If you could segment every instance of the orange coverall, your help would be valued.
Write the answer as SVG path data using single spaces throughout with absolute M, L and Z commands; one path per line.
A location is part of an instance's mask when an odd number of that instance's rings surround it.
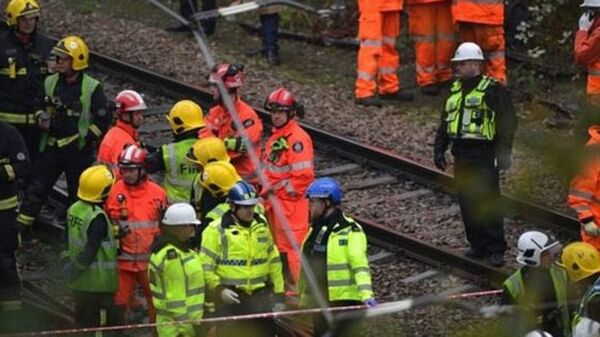
M 281 128 L 273 128 L 272 134 L 266 142 L 263 157 L 265 165 L 265 174 L 270 184 L 265 188 L 265 192 L 272 192 L 279 201 L 296 243 L 300 248 L 308 231 L 309 225 L 308 212 L 309 214 L 308 199 L 303 195 L 314 178 L 314 168 L 313 163 L 314 157 L 312 140 L 293 118 Z M 294 252 L 292 244 L 288 240 L 282 224 L 275 216 L 271 203 L 267 202 L 265 206 L 268 219 L 279 251 L 287 256 L 287 261 L 292 278 L 297 284 L 302 259 Z
M 101 143 L 98 150 L 97 159 L 98 162 L 108 165 L 115 174 L 119 170 L 117 169 L 118 159 L 125 146 L 129 144 L 140 146 L 140 143 L 138 139 L 138 131 L 130 125 L 120 120 L 117 120 L 115 125 L 108 130 Z
M 402 0 L 359 0 L 358 4 L 360 13 L 358 37 L 360 41 L 357 64 L 357 79 L 355 85 L 355 95 L 358 99 L 374 96 L 378 90 L 380 94 L 394 94 L 400 90 L 400 86 L 397 73 L 399 65 L 399 56 L 396 47 L 396 40 L 400 32 L 400 12 L 402 8 Z
M 588 31 L 578 30 L 575 37 L 574 47 L 575 63 L 583 66 L 587 66 L 588 70 L 587 85 L 587 93 L 589 102 L 597 106 L 600 106 L 600 21 L 596 18 Z
M 151 244 L 159 233 L 160 210 L 167 205 L 167 194 L 161 186 L 146 178 L 137 185 L 126 185 L 122 179 L 117 181 L 111 190 L 105 205 L 105 209 L 110 218 L 121 228 L 122 237 L 120 239 L 120 253 L 118 257 L 119 279 L 119 288 L 115 296 L 115 305 L 128 307 L 135 288 L 136 283 L 141 285 L 148 303 L 149 315 L 151 321 L 155 320 L 155 312 L 152 302 L 152 296 L 149 288 L 148 275 L 148 265 Z
M 421 86 L 431 85 L 448 81 L 452 78 L 452 71 L 450 59 L 452 58 L 456 47 L 457 38 L 454 25 L 452 22 L 451 7 L 451 0 L 407 0 L 409 21 L 409 32 L 412 38 L 415 42 L 415 50 L 416 62 L 415 63 L 417 84 Z
M 506 72 L 504 24 L 504 0 L 452 0 L 452 17 L 454 22 L 458 23 L 460 38 L 462 42 L 473 42 L 480 46 L 486 59 L 486 75 L 493 77 L 504 84 L 507 84 Z
M 207 127 L 200 130 L 199 138 L 214 137 L 218 137 L 222 139 L 230 137 L 238 137 L 242 134 L 236 130 L 232 117 L 226 109 L 224 105 L 220 104 L 210 109 L 204 120 Z M 261 120 L 251 106 L 246 103 L 239 97 L 235 101 L 235 108 L 249 138 L 249 140 L 254 146 L 255 152 L 259 157 L 259 143 L 261 139 L 263 131 L 263 126 Z M 245 152 L 237 152 L 228 150 L 228 154 L 239 175 L 245 180 L 251 183 L 256 183 L 255 169 L 250 159 Z
M 571 181 L 568 199 L 569 206 L 575 210 L 581 223 L 586 223 L 593 220 L 597 226 L 600 226 L 600 133 L 600 125 L 596 125 L 589 128 L 589 132 L 590 138 L 586 144 L 586 148 L 593 151 L 590 156 L 584 164 L 581 170 Z M 584 231 L 581 231 L 582 241 L 590 243 L 600 250 L 600 237 L 595 237 L 587 235 Z

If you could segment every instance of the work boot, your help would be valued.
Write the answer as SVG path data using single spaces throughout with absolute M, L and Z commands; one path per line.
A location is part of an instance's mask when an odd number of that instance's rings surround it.
M 505 261 L 504 258 L 504 254 L 503 252 L 501 253 L 492 253 L 489 258 L 489 262 L 492 266 L 496 267 L 500 267 L 504 265 Z
M 437 84 L 431 84 L 423 86 L 420 89 L 421 93 L 425 95 L 434 96 L 438 94 L 439 92 L 439 88 Z
M 273 65 L 280 65 L 280 59 L 277 51 L 273 50 L 269 50 L 266 54 L 266 59 L 268 62 L 269 63 Z
M 368 97 L 360 98 L 356 98 L 355 100 L 355 104 L 367 107 L 373 106 L 378 107 L 382 107 L 383 103 L 375 96 L 370 96 Z
M 414 94 L 411 92 L 407 90 L 401 90 L 397 92 L 392 94 L 381 94 L 380 97 L 384 100 L 408 101 L 413 101 L 414 99 Z

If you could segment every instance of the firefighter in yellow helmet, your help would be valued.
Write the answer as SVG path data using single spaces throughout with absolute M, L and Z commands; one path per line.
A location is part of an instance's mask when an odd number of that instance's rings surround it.
M 107 111 L 107 100 L 101 83 L 92 77 L 85 71 L 89 64 L 89 50 L 84 41 L 76 36 L 68 36 L 59 41 L 52 50 L 52 55 L 56 58 L 55 73 L 45 78 L 44 86 L 47 104 L 45 109 L 36 113 L 38 127 L 43 131 L 39 147 L 41 153 L 34 167 L 31 182 L 26 191 L 24 200 L 17 220 L 23 226 L 32 225 L 42 206 L 49 191 L 59 176 L 64 172 L 66 176 L 70 201 L 74 199 L 78 185 L 78 179 L 84 169 L 90 166 L 94 160 L 94 150 L 111 123 L 112 117 Z
M 63 268 L 63 274 L 67 279 L 69 288 L 74 292 L 75 304 L 75 319 L 79 327 L 95 327 L 103 325 L 111 326 L 119 322 L 115 315 L 113 297 L 118 287 L 118 279 L 116 262 L 117 254 L 117 242 L 114 236 L 111 223 L 103 207 L 105 201 L 114 182 L 114 177 L 111 171 L 104 165 L 96 165 L 85 170 L 81 175 L 77 194 L 78 200 L 69 207 L 67 216 L 68 230 L 68 249 L 63 255 L 65 262 Z
M 148 172 L 153 173 L 159 171 L 165 171 L 163 186 L 167 192 L 168 200 L 170 204 L 180 202 L 189 202 L 190 198 L 190 193 L 194 179 L 199 170 L 196 165 L 191 164 L 186 160 L 186 156 L 198 138 L 198 133 L 205 125 L 203 117 L 203 112 L 200 106 L 191 100 L 183 100 L 176 103 L 169 112 L 166 118 L 172 130 L 174 138 L 173 142 L 163 145 L 160 150 L 151 154 L 148 159 Z
M 585 242 L 575 242 L 566 246 L 562 251 L 560 265 L 566 269 L 567 274 L 573 285 L 574 290 L 570 296 L 572 300 L 580 300 L 580 304 L 576 312 L 573 320 L 574 336 L 578 336 L 577 332 L 583 325 L 595 323 L 596 327 L 600 328 L 600 296 L 600 253 L 592 244 Z M 596 329 L 597 333 L 600 330 Z
M 6 122 L 16 127 L 25 140 L 28 151 L 33 160 L 37 159 L 39 152 L 38 148 L 41 135 L 41 130 L 37 127 L 35 112 L 44 107 L 44 100 L 43 81 L 48 73 L 47 60 L 54 43 L 44 35 L 38 33 L 38 25 L 40 18 L 40 6 L 36 0 L 9 0 L 5 9 L 5 15 L 7 28 L 0 33 L 0 121 Z

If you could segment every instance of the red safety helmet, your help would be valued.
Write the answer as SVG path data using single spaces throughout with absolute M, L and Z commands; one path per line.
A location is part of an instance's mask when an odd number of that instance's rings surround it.
M 219 78 L 224 84 L 225 88 L 229 89 L 233 89 L 241 87 L 243 83 L 243 73 L 244 65 L 240 64 L 219 64 L 214 67 L 209 76 L 209 82 L 214 84 L 218 83 Z
M 288 118 L 292 118 L 294 115 L 298 115 L 299 117 L 303 117 L 304 113 L 304 107 L 297 102 L 293 94 L 285 88 L 281 87 L 272 92 L 268 97 L 264 105 L 265 110 L 270 112 L 274 110 L 281 110 L 287 112 Z
M 142 96 L 137 92 L 133 90 L 123 90 L 116 95 L 115 102 L 115 113 L 117 117 L 126 112 L 145 110 L 148 108 Z

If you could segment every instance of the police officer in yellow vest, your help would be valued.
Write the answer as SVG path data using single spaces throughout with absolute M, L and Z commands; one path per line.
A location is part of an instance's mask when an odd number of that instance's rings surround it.
M 455 159 L 454 168 L 458 198 L 467 237 L 471 246 L 466 255 L 472 258 L 489 258 L 489 262 L 495 266 L 501 266 L 504 262 L 504 254 L 506 247 L 503 225 L 503 214 L 498 206 L 499 190 L 499 171 L 510 169 L 512 144 L 517 124 L 514 108 L 507 90 L 503 85 L 491 78 L 483 75 L 484 58 L 480 47 L 472 42 L 466 42 L 459 46 L 452 60 L 456 79 L 452 85 L 449 96 L 446 100 L 440 124 L 436 135 L 434 147 L 434 163 L 441 171 L 446 169 L 445 151 L 452 142 L 452 153 Z
M 230 208 L 222 217 L 212 222 L 202 233 L 201 253 L 207 286 L 217 300 L 217 316 L 226 316 L 250 314 L 282 309 L 283 304 L 283 282 L 282 267 L 279 253 L 275 246 L 265 217 L 256 212 L 255 208 L 259 201 L 255 190 L 250 184 L 242 180 L 234 185 L 228 193 Z M 266 337 L 275 335 L 275 326 L 272 319 L 257 319 L 249 321 L 234 321 L 217 324 L 218 336 L 247 336 Z
M 534 231 L 522 233 L 518 242 L 518 254 L 516 260 L 523 266 L 512 275 L 503 283 L 504 292 L 501 304 L 515 304 L 521 306 L 525 313 L 522 317 L 529 319 L 529 329 L 536 328 L 549 332 L 554 336 L 566 337 L 571 336 L 571 325 L 568 304 L 567 275 L 563 268 L 556 264 L 562 248 L 560 243 L 542 232 Z
M 186 156 L 198 138 L 198 131 L 205 126 L 202 109 L 199 105 L 192 101 L 188 100 L 183 100 L 178 102 L 172 107 L 167 116 L 167 120 L 172 130 L 174 137 L 174 142 L 162 146 L 158 152 L 151 153 L 148 159 L 148 172 L 153 173 L 159 171 L 165 171 L 165 176 L 162 184 L 167 193 L 169 203 L 190 202 L 190 193 L 194 179 L 199 170 L 197 166 L 190 163 L 186 160 Z
M 315 276 L 317 286 L 320 292 L 331 307 L 348 305 L 365 304 L 371 307 L 377 305 L 372 287 L 371 278 L 367 255 L 367 239 L 362 227 L 351 218 L 345 215 L 340 208 L 343 194 L 339 184 L 334 178 L 324 177 L 315 180 L 307 189 L 306 196 L 309 200 L 309 208 L 311 224 L 308 235 L 303 244 L 302 251 L 305 258 L 303 264 L 298 288 L 300 296 L 300 305 L 305 306 L 312 306 L 316 305 L 315 297 L 306 281 L 305 270 L 310 267 Z M 321 315 L 315 315 L 313 320 L 314 330 L 314 336 L 321 336 L 329 329 Z M 359 336 L 358 331 L 352 331 L 352 325 L 341 322 L 336 327 L 337 331 L 333 332 L 335 336 Z
M 102 207 L 114 182 L 114 177 L 112 173 L 106 166 L 96 165 L 85 170 L 81 175 L 77 195 L 79 200 L 69 207 L 67 216 L 68 232 L 68 249 L 63 255 L 65 262 L 63 269 L 63 274 L 67 279 L 69 288 L 73 290 L 75 299 L 75 315 L 76 323 L 81 327 L 96 327 L 102 325 L 112 325 L 120 323 L 114 307 L 113 297 L 118 288 L 118 277 L 116 261 L 118 248 L 109 218 Z
M 575 296 L 570 297 L 570 302 L 576 300 L 580 300 L 580 304 L 575 308 L 576 313 L 573 318 L 573 337 L 600 337 L 600 252 L 591 244 L 584 242 L 573 242 L 565 247 L 562 252 L 560 265 L 565 269 L 574 289 L 572 292 Z
M 204 303 L 204 277 L 201 259 L 197 252 L 190 247 L 189 243 L 195 232 L 195 227 L 201 223 L 196 219 L 196 213 L 191 205 L 183 203 L 178 203 L 170 206 L 166 211 L 161 223 L 161 234 L 153 244 L 149 270 L 150 287 L 157 314 L 156 322 L 158 325 L 157 329 L 159 337 L 189 337 L 196 336 L 199 326 L 192 324 L 170 324 L 178 321 L 199 320 L 203 317 Z
M 37 112 L 38 126 L 43 130 L 39 149 L 41 153 L 36 164 L 17 220 L 23 226 L 32 225 L 42 206 L 49 191 L 59 176 L 64 172 L 67 179 L 69 199 L 75 199 L 79 175 L 93 163 L 94 144 L 99 141 L 111 122 L 111 115 L 107 113 L 106 106 L 107 100 L 100 82 L 84 72 L 89 65 L 89 50 L 84 41 L 76 36 L 69 36 L 59 41 L 51 52 L 56 58 L 56 73 L 47 77 L 44 83 L 47 104 L 46 111 Z

